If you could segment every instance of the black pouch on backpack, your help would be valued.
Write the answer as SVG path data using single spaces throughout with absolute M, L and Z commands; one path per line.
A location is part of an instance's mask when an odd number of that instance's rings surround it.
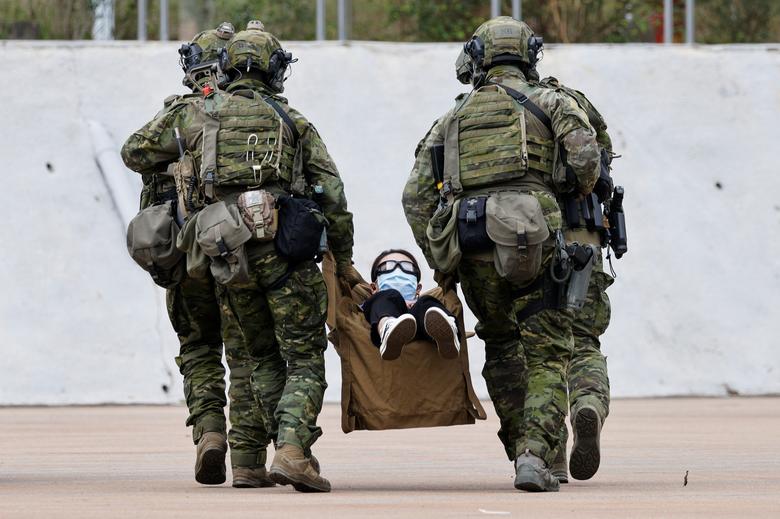
M 493 246 L 493 242 L 488 235 L 486 229 L 486 215 L 485 211 L 487 196 L 462 198 L 458 212 L 458 239 L 462 252 L 478 252 L 488 250 Z
M 316 202 L 305 198 L 295 198 L 286 195 L 278 196 L 277 203 L 279 214 L 278 228 L 274 240 L 277 253 L 292 263 L 296 263 L 310 260 L 321 261 L 321 256 L 319 251 L 322 235 L 328 224 L 327 220 Z

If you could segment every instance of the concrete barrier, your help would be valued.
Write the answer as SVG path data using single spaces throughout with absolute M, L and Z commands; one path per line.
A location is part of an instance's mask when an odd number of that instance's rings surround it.
M 624 156 L 615 163 L 615 181 L 625 186 L 630 253 L 615 265 L 619 278 L 610 290 L 614 320 L 604 339 L 615 396 L 755 394 L 780 392 L 780 305 L 776 302 L 780 286 L 780 181 L 775 150 L 780 132 L 780 45 L 693 47 L 577 45 L 549 47 L 539 70 L 587 93 L 608 120 L 617 152 Z M 89 120 L 105 127 L 117 150 L 126 137 L 155 114 L 165 96 L 182 91 L 175 44 L 0 42 L 0 58 L 8 71 L 5 102 L 0 105 L 0 164 L 4 185 L 0 191 L 2 267 L 0 271 L 0 404 L 161 403 L 181 400 L 180 380 L 173 361 L 178 344 L 167 320 L 161 293 L 125 253 L 123 222 L 96 163 L 95 149 L 104 154 L 106 145 L 92 142 Z M 415 247 L 398 202 L 418 141 L 463 88 L 453 77 L 458 44 L 295 43 L 288 46 L 302 60 L 295 65 L 285 94 L 318 128 L 343 175 L 356 226 L 355 260 L 364 273 L 377 251 L 392 246 Z M 328 349 L 328 399 L 338 399 L 338 358 Z M 484 357 L 479 340 L 471 342 L 474 380 L 482 396 L 487 396 L 479 373 Z

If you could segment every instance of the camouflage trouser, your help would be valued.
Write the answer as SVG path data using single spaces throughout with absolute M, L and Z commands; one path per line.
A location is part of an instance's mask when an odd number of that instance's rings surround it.
M 499 436 L 511 461 L 527 449 L 551 464 L 556 453 L 567 408 L 565 376 L 566 365 L 572 351 L 571 312 L 546 309 L 519 323 L 515 317 L 533 299 L 541 296 L 541 292 L 515 298 L 515 288 L 498 275 L 492 261 L 473 257 L 464 257 L 459 265 L 458 272 L 466 302 L 479 321 L 476 334 L 486 342 L 486 361 L 483 373 L 501 424 Z
M 609 324 L 611 312 L 610 303 L 606 290 L 615 280 L 603 271 L 600 259 L 591 278 L 584 307 L 576 313 L 572 328 L 574 340 L 574 351 L 569 364 L 567 377 L 571 414 L 572 418 L 583 405 L 594 406 L 603 424 L 609 412 L 610 390 L 606 359 L 601 352 L 599 338 L 606 330 Z M 561 445 L 564 450 L 568 439 L 568 433 L 565 423 L 561 430 Z
M 322 407 L 324 391 L 326 387 L 324 357 L 326 345 L 325 324 L 327 304 L 327 295 L 322 274 L 313 261 L 298 266 L 280 287 L 274 283 L 287 273 L 288 264 L 272 251 L 250 261 L 250 285 L 240 288 L 229 287 L 225 292 L 224 307 L 239 324 L 250 353 L 259 362 L 252 376 L 252 384 L 260 405 L 268 431 L 279 445 L 288 443 L 302 447 L 307 452 L 322 432 L 316 422 Z
M 244 339 L 239 326 L 229 309 L 222 304 L 222 335 L 225 347 L 225 354 L 230 372 L 230 384 L 228 393 L 230 404 L 229 411 L 230 429 L 228 433 L 232 467 L 257 467 L 266 464 L 266 449 L 271 439 L 265 425 L 261 408 L 254 394 L 251 383 L 251 376 L 259 361 L 250 352 L 244 343 Z M 217 290 L 220 301 L 225 301 L 225 288 L 218 285 Z

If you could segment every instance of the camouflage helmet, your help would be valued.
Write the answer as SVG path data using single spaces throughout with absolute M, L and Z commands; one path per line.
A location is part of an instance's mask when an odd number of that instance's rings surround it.
M 485 71 L 495 65 L 508 63 L 523 64 L 529 68 L 533 68 L 538 60 L 542 45 L 542 38 L 535 35 L 533 31 L 526 23 L 514 19 L 508 16 L 499 16 L 484 23 L 477 28 L 472 37 L 464 46 L 465 53 L 469 55 L 474 63 L 474 68 Z
M 472 61 L 470 57 L 466 52 L 465 49 L 462 48 L 455 63 L 456 77 L 461 84 L 470 84 L 472 77 Z
M 259 20 L 249 20 L 251 21 L 247 22 L 246 30 L 254 30 L 265 31 L 265 28 L 263 22 Z
M 215 62 L 218 58 L 220 50 L 225 47 L 235 33 L 234 26 L 228 22 L 223 22 L 215 29 L 204 31 L 198 34 L 188 44 L 183 44 L 179 50 L 180 58 L 180 63 L 184 72 L 188 72 L 198 65 Z
M 283 92 L 284 74 L 289 64 L 295 61 L 290 53 L 281 48 L 281 44 L 275 36 L 268 32 L 254 28 L 237 33 L 227 46 L 224 66 L 228 70 L 234 70 L 242 73 L 254 70 L 260 72 L 266 85 L 276 92 Z

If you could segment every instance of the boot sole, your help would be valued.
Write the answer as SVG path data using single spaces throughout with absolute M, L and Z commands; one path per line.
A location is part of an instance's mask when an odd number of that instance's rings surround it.
M 329 486 L 318 485 L 310 481 L 293 476 L 278 468 L 272 468 L 268 476 L 276 483 L 280 485 L 292 485 L 296 491 L 307 493 L 324 493 L 332 491 Z
M 381 356 L 383 360 L 396 360 L 400 355 L 404 345 L 412 341 L 416 333 L 416 322 L 412 319 L 403 319 L 393 330 L 388 338 L 387 346 Z
M 196 470 L 195 478 L 198 483 L 206 485 L 218 485 L 226 482 L 226 471 L 225 460 L 226 452 L 219 448 L 212 448 L 204 451 L 202 456 L 199 470 Z
M 449 323 L 442 315 L 436 312 L 432 312 L 425 315 L 424 324 L 426 331 L 436 343 L 439 353 L 442 358 L 450 360 L 458 357 L 459 353 L 458 349 L 455 347 L 455 343 Z
M 593 409 L 585 408 L 577 413 L 574 426 L 575 440 L 569 463 L 569 472 L 572 478 L 579 480 L 587 480 L 594 476 L 600 466 L 599 417 Z
M 559 492 L 559 485 L 552 484 L 547 485 L 542 477 L 533 469 L 525 470 L 519 469 L 515 479 L 514 485 L 516 489 L 531 492 Z
M 234 488 L 264 488 L 273 487 L 277 484 L 270 480 L 259 480 L 237 479 L 233 479 L 232 486 Z

